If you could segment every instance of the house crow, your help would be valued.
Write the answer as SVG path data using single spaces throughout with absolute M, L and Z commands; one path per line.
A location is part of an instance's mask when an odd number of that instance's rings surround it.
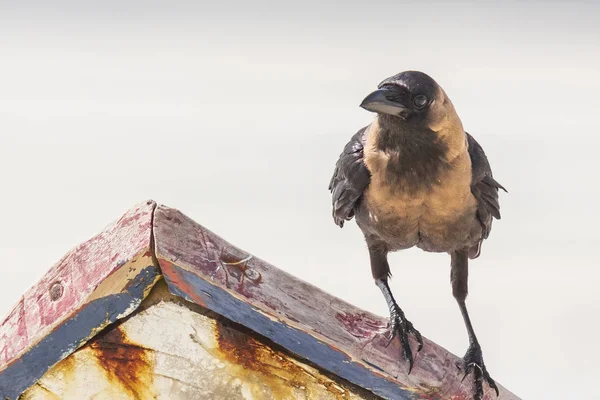
M 354 134 L 343 150 L 336 164 L 329 188 L 332 194 L 333 220 L 341 227 L 353 217 L 363 233 L 368 247 L 373 278 L 383 294 L 388 305 L 390 314 L 390 341 L 398 335 L 410 373 L 413 366 L 413 357 L 408 335 L 413 335 L 419 344 L 417 352 L 421 350 L 423 343 L 420 333 L 406 317 L 394 298 L 388 284 L 391 274 L 386 255 L 390 252 L 416 247 L 428 252 L 444 252 L 450 255 L 452 291 L 463 317 L 470 343 L 464 358 L 465 377 L 472 373 L 474 377 L 474 398 L 481 399 L 483 395 L 483 379 L 498 393 L 498 388 L 485 366 L 480 345 L 475 334 L 465 303 L 468 290 L 468 260 L 480 256 L 482 243 L 490 234 L 493 219 L 500 219 L 499 189 L 506 190 L 494 178 L 487 158 L 482 148 L 470 134 L 464 131 L 460 118 L 446 93 L 430 76 L 418 71 L 406 71 L 386 79 L 361 102 L 361 107 L 376 114 L 374 121 Z

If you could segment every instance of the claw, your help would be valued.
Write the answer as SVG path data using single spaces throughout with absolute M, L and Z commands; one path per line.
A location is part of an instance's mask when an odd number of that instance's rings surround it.
M 482 400 L 484 392 L 483 390 L 482 375 L 481 370 L 479 369 L 474 373 L 475 375 L 475 385 L 476 387 L 475 400 Z
M 417 351 L 418 352 L 420 352 L 422 350 L 423 346 L 423 341 L 422 336 L 418 330 L 414 329 L 411 322 L 411 329 L 419 345 Z
M 410 375 L 414 365 L 414 360 L 411 352 L 410 346 L 407 351 L 406 347 L 403 352 L 405 358 L 409 363 L 408 375 Z
M 410 321 L 406 320 L 401 310 L 394 310 L 390 317 L 391 322 L 390 327 L 391 334 L 388 342 L 386 348 L 397 335 L 402 346 L 403 357 L 409 364 L 408 374 L 411 374 L 414 364 L 414 359 L 408 335 L 412 333 L 415 337 L 419 344 L 417 352 L 422 350 L 423 342 L 420 332 L 416 330 Z
M 465 373 L 461 381 L 461 382 L 472 372 L 474 376 L 475 391 L 474 398 L 476 400 L 481 400 L 484 394 L 483 387 L 483 379 L 487 382 L 489 386 L 495 390 L 497 398 L 499 395 L 499 390 L 496 384 L 489 374 L 484 364 L 481 349 L 478 345 L 473 346 L 468 349 L 464 359 L 466 366 Z
M 409 365 L 408 374 L 410 375 L 411 372 L 414 365 L 414 360 L 408 337 L 405 332 L 403 332 L 402 339 L 403 356 L 406 361 L 408 361 Z
M 398 335 L 402 348 L 403 358 L 409 362 L 408 374 L 411 373 L 414 363 L 414 359 L 412 353 L 408 336 L 411 332 L 419 343 L 418 352 L 423 348 L 423 340 L 420 333 L 415 329 L 411 322 L 406 319 L 403 312 L 394 299 L 390 290 L 386 279 L 377 279 L 376 283 L 382 292 L 388 305 L 390 313 L 389 325 L 390 333 L 386 347 L 390 344 L 397 334 Z M 387 261 L 383 260 L 387 267 Z
M 395 331 L 394 326 L 393 323 L 390 327 L 390 332 L 389 337 L 385 346 L 387 348 L 391 343 L 396 336 L 396 329 Z
M 463 377 L 461 381 L 462 383 L 465 379 L 473 369 L 474 368 L 474 364 L 472 363 L 470 364 L 468 364 Z
M 490 387 L 494 389 L 497 397 L 499 397 L 499 389 L 494 380 L 492 379 L 484 365 L 483 370 L 483 377 L 486 381 Z

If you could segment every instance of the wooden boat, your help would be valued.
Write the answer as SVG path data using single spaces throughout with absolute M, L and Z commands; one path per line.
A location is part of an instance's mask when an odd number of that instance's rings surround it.
M 409 376 L 396 340 L 387 346 L 387 319 L 357 308 L 235 247 L 175 209 L 147 201 L 133 208 L 102 232 L 69 252 L 35 285 L 25 293 L 0 326 L 0 400 L 43 399 L 232 399 L 470 399 L 471 381 L 461 382 L 460 359 L 427 339 Z M 518 399 L 501 385 L 500 399 Z M 485 399 L 496 399 L 495 394 L 486 387 Z

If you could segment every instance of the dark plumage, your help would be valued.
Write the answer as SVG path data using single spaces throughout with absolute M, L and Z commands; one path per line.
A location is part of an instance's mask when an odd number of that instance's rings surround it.
M 354 215 L 354 210 L 365 189 L 368 185 L 370 180 L 370 174 L 363 161 L 363 156 L 364 144 L 362 138 L 366 128 L 361 128 L 346 145 L 336 165 L 335 170 L 330 182 L 329 188 L 332 192 L 333 196 L 333 216 L 336 224 L 343 228 L 344 220 L 350 220 Z
M 479 256 L 482 242 L 489 237 L 493 219 L 500 219 L 498 189 L 504 189 L 494 178 L 487 158 L 482 148 L 472 136 L 464 131 L 462 124 L 448 96 L 432 78 L 422 72 L 407 71 L 386 79 L 378 85 L 378 89 L 364 99 L 360 106 L 378 114 L 373 123 L 359 130 L 345 146 L 336 164 L 329 186 L 332 195 L 333 219 L 340 227 L 354 216 L 368 244 L 373 277 L 389 305 L 392 337 L 398 335 L 403 347 L 403 355 L 409 362 L 409 374 L 413 364 L 413 357 L 407 335 L 413 334 L 422 347 L 421 335 L 406 318 L 394 299 L 387 283 L 390 273 L 387 257 L 388 252 L 405 249 L 415 246 L 429 252 L 445 252 L 451 255 L 451 278 L 453 293 L 460 307 L 470 339 L 470 346 L 464 358 L 466 373 L 475 372 L 475 398 L 480 399 L 483 395 L 483 378 L 497 391 L 497 387 L 485 368 L 480 347 L 472 327 L 465 303 L 467 294 L 468 260 Z
M 477 212 L 477 216 L 483 228 L 482 236 L 478 243 L 469 250 L 469 257 L 473 259 L 478 257 L 480 252 L 480 247 L 483 240 L 488 238 L 491 231 L 492 223 L 492 218 L 501 219 L 498 191 L 498 189 L 506 190 L 503 186 L 494 179 L 487 157 L 478 142 L 469 134 L 465 132 L 468 142 L 468 147 L 472 165 L 472 177 L 471 190 L 478 203 Z

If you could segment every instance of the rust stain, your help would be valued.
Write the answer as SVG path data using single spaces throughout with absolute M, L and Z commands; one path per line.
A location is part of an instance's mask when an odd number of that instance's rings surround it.
M 311 387 L 320 386 L 330 393 L 331 397 L 340 400 L 348 399 L 351 394 L 350 390 L 327 377 L 311 367 L 305 369 L 287 355 L 244 333 L 219 323 L 216 327 L 216 338 L 222 358 L 240 367 L 239 375 L 249 377 L 251 371 L 258 372 L 260 376 L 260 382 L 256 382 L 256 390 L 260 391 L 259 385 L 267 385 L 277 399 L 295 399 L 294 391 L 300 391 L 305 393 L 307 398 L 318 398 L 311 395 Z
M 123 392 L 129 394 L 134 399 L 139 399 L 154 398 L 154 394 L 152 389 L 153 385 L 154 355 L 152 351 L 139 346 L 129 341 L 119 325 L 105 333 L 98 335 L 88 346 L 91 351 L 95 354 L 99 366 L 104 370 L 108 381 L 114 383 L 122 388 Z

